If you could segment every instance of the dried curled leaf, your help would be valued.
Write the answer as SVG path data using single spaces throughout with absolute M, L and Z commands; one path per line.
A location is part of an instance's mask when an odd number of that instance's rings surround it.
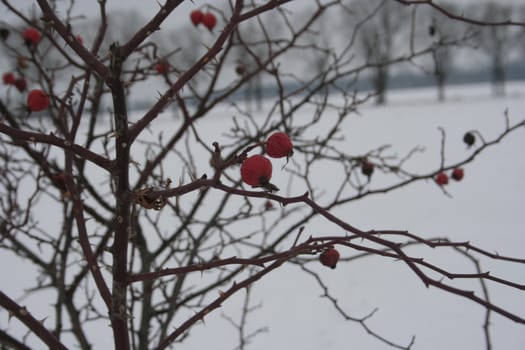
M 148 194 L 152 191 L 152 188 L 145 188 L 134 191 L 134 203 L 138 204 L 147 209 L 151 209 L 158 210 L 162 209 L 167 203 L 167 200 L 161 196 L 155 199 L 148 198 Z

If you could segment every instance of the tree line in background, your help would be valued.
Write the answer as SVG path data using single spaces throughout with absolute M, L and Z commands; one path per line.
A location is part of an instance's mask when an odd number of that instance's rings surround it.
M 107 14 L 107 0 L 97 0 L 97 19 L 81 19 L 74 13 L 75 1 L 35 0 L 33 8 L 23 1 L 1 0 L 2 7 L 14 20 L 1 23 L 0 34 L 6 69 L 0 91 L 0 251 L 24 270 L 23 287 L 4 283 L 0 287 L 0 309 L 5 323 L 0 324 L 0 347 L 8 349 L 69 348 L 91 349 L 103 338 L 111 338 L 116 350 L 174 348 L 191 337 L 194 326 L 238 295 L 242 300 L 238 315 L 227 318 L 241 350 L 262 331 L 247 332 L 249 316 L 255 309 L 249 293 L 270 273 L 289 264 L 311 277 L 342 318 L 359 326 L 365 334 L 392 348 L 412 349 L 415 338 L 400 341 L 371 326 L 373 313 L 358 319 L 338 304 L 325 280 L 327 269 L 359 264 L 363 256 L 398 261 L 423 284 L 480 306 L 484 313 L 483 333 L 486 349 L 491 349 L 491 318 L 494 314 L 525 325 L 523 313 L 490 298 L 491 286 L 520 293 L 525 289 L 518 277 L 486 272 L 495 263 L 523 267 L 524 258 L 493 253 L 491 248 L 453 240 L 451 234 L 433 238 L 399 229 L 363 230 L 334 213 L 371 196 L 386 195 L 424 181 L 446 193 L 449 180 L 463 181 L 463 168 L 510 135 L 524 130 L 525 122 L 506 118 L 502 128 L 489 137 L 471 128 L 462 141 L 469 147 L 461 158 L 450 157 L 445 145 L 451 141 L 443 128 L 440 159 L 429 168 L 408 164 L 424 151 L 416 145 L 404 153 L 386 142 L 364 150 L 347 149 L 343 142 L 346 123 L 354 121 L 361 106 L 372 99 L 384 104 L 389 75 L 395 70 L 413 67 L 435 75 L 441 89 L 456 58 L 455 49 L 472 46 L 484 47 L 491 58 L 496 83 L 504 83 L 504 63 L 519 46 L 510 43 L 525 29 L 525 20 L 508 18 L 510 8 L 473 6 L 459 13 L 453 6 L 419 0 L 346 1 L 338 0 L 309 2 L 308 11 L 293 6 L 304 1 L 226 1 L 195 4 L 190 11 L 180 10 L 181 0 L 160 1 L 153 17 L 144 19 L 136 13 Z M 262 86 L 272 86 L 277 94 L 260 113 L 250 104 L 231 101 L 236 94 L 245 94 L 246 100 L 261 104 Z M 159 93 L 143 112 L 129 113 L 133 96 L 140 96 L 148 85 Z M 428 252 L 462 257 L 462 270 L 453 270 L 444 262 L 423 259 Z M 186 18 L 189 25 L 172 31 L 163 29 L 166 20 Z M 372 77 L 373 91 L 357 91 L 355 83 L 364 77 Z M 160 115 L 173 106 L 181 117 L 165 124 Z M 309 225 L 319 220 L 335 234 L 309 231 Z M 218 124 L 214 117 L 226 104 L 231 109 Z
M 482 26 L 455 20 L 429 7 L 408 7 L 396 1 L 373 0 L 368 2 L 349 1 L 350 10 L 319 17 L 312 29 L 301 38 L 305 45 L 310 45 L 312 49 L 305 59 L 297 57 L 294 73 L 306 76 L 314 76 L 327 71 L 332 62 L 331 54 L 344 44 L 349 33 L 356 33 L 356 43 L 355 62 L 368 62 L 370 66 L 359 80 L 354 82 L 357 88 L 376 91 L 376 103 L 384 103 L 392 75 L 407 72 L 417 76 L 432 76 L 438 91 L 438 99 L 443 101 L 446 82 L 454 72 L 488 70 L 495 97 L 505 95 L 506 68 L 509 63 L 522 63 L 525 57 L 524 30 L 515 26 Z M 184 24 L 179 24 L 173 29 L 160 31 L 152 35 L 152 39 L 158 46 L 157 56 L 162 57 L 174 70 L 183 71 L 205 50 L 205 45 L 194 45 L 210 39 L 210 31 L 205 28 L 196 31 L 189 19 L 183 19 Z M 503 22 L 514 16 L 522 16 L 525 11 L 525 6 L 517 4 L 504 4 L 495 1 L 459 6 L 452 2 L 441 5 L 452 13 L 470 13 L 471 17 L 481 22 Z M 133 23 L 145 23 L 143 15 L 132 9 L 108 14 L 108 34 L 101 45 L 106 48 L 114 41 L 123 41 L 133 34 Z M 260 108 L 264 96 L 274 96 L 275 90 L 262 74 L 257 74 L 248 80 L 242 92 L 235 95 L 235 99 L 242 99 Z M 241 75 L 257 66 L 257 60 L 243 49 L 241 44 L 231 62 L 227 62 L 232 74 Z M 433 43 L 429 49 L 431 54 L 406 61 L 405 65 L 392 71 L 391 61 L 400 60 L 400 52 L 410 57 L 414 45 Z M 95 34 L 92 29 L 96 24 L 95 20 L 80 17 L 75 20 L 75 27 L 91 41 Z M 244 39 L 254 42 L 265 36 L 258 27 L 248 22 L 242 32 Z M 281 22 L 267 28 L 266 36 L 277 37 L 283 28 Z M 139 95 L 134 100 L 130 108 L 146 107 L 151 97 L 145 99 Z M 265 54 L 263 45 L 252 45 L 258 57 Z M 292 25 L 308 14 L 310 7 L 303 15 L 292 18 Z M 296 85 L 289 81 L 283 81 L 284 86 L 293 90 Z M 52 51 L 48 60 L 61 60 L 60 56 L 54 56 Z M 4 52 L 7 60 L 19 59 Z M 361 18 L 372 17 L 361 26 Z M 167 47 L 176 47 L 174 51 L 166 51 Z M 267 21 L 273 21 L 269 15 Z M 402 25 L 411 22 L 411 26 Z

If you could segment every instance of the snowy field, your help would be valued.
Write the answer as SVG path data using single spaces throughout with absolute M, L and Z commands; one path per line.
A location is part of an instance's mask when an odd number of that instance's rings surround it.
M 465 177 L 462 182 L 450 184 L 447 188 L 450 196 L 446 196 L 432 181 L 421 181 L 384 195 L 371 196 L 338 209 L 333 213 L 360 229 L 385 229 L 408 230 L 425 238 L 446 237 L 454 241 L 468 241 L 489 251 L 525 259 L 525 229 L 523 223 L 523 210 L 525 206 L 525 128 L 510 134 L 502 143 L 491 148 L 465 167 Z M 338 266 L 335 270 L 326 269 L 313 261 L 308 267 L 322 274 L 340 306 L 352 317 L 361 318 L 378 309 L 366 323 L 370 328 L 390 340 L 407 346 L 415 335 L 414 349 L 434 350 L 443 349 L 484 349 L 483 326 L 485 312 L 480 306 L 468 300 L 433 289 L 427 289 L 404 264 L 379 257 L 373 257 Z M 512 124 L 525 118 L 525 83 L 512 83 L 507 86 L 507 97 L 491 98 L 489 86 L 457 86 L 446 89 L 447 101 L 436 102 L 436 89 L 398 90 L 388 94 L 388 104 L 380 107 L 370 104 L 360 107 L 360 116 L 350 118 L 343 128 L 345 146 L 356 155 L 383 144 L 391 144 L 393 153 L 404 154 L 417 145 L 425 147 L 425 153 L 415 155 L 406 166 L 421 174 L 431 173 L 439 166 L 441 135 L 437 127 L 443 127 L 446 132 L 446 164 L 457 162 L 469 153 L 461 140 L 466 130 L 476 129 L 490 140 L 505 129 L 505 110 Z M 252 303 L 263 306 L 249 315 L 247 333 L 267 326 L 267 331 L 257 335 L 246 349 L 299 349 L 303 350 L 368 349 L 388 349 L 386 345 L 369 336 L 359 323 L 344 320 L 322 294 L 323 292 L 312 278 L 303 273 L 297 265 L 287 264 L 253 286 Z M 190 339 L 175 348 L 188 350 L 199 349 L 231 350 L 238 344 L 238 334 L 223 316 L 238 317 L 243 298 L 240 293 L 192 329 Z M 490 326 L 493 349 L 518 350 L 525 348 L 525 328 L 493 313 Z M 32 282 L 23 277 L 26 266 L 6 256 L 0 258 L 0 275 L 4 281 L 1 289 L 12 296 Z M 525 292 L 491 285 L 490 297 L 493 302 L 525 317 Z M 233 112 L 227 107 L 221 105 L 215 112 L 217 116 L 205 120 L 201 136 L 210 143 L 220 140 Z M 428 257 L 457 273 L 455 267 L 470 268 L 470 263 L 457 255 L 414 248 L 409 253 Z M 522 284 L 525 280 L 523 265 L 507 264 L 484 260 L 483 268 Z M 322 220 L 315 220 L 306 227 L 306 235 L 345 234 Z M 22 303 L 36 312 L 37 317 L 44 318 L 50 303 L 39 295 L 26 298 Z M 329 168 L 316 173 L 318 187 L 330 191 Z M 165 129 L 175 122 L 166 112 L 156 120 L 154 129 Z M 112 341 L 108 334 L 97 338 L 96 349 L 111 349 Z M 0 327 L 4 328 L 8 321 L 7 313 L 0 309 Z M 342 257 L 352 256 L 355 252 L 341 249 Z M 302 194 L 305 189 L 293 188 L 290 195 Z M 466 284 L 479 292 L 479 283 Z M 18 328 L 16 321 L 10 320 L 10 328 Z M 105 323 L 99 331 L 106 334 L 108 329 Z M 285 181 L 276 174 L 273 182 Z M 41 213 L 43 217 L 53 217 L 48 213 Z

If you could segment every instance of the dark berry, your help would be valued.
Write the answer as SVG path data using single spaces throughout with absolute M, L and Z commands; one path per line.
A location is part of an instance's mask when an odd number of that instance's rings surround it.
M 464 143 L 467 144 L 468 147 L 471 147 L 475 142 L 475 135 L 473 133 L 469 132 L 466 132 L 463 138 Z

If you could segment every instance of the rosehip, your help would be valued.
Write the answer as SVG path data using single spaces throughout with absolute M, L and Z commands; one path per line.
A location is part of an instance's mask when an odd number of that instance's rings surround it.
M 78 35 L 76 37 L 77 42 L 81 45 L 83 45 L 83 40 L 82 36 Z
M 60 190 L 64 191 L 66 190 L 66 186 L 67 176 L 65 173 L 61 172 L 52 175 L 51 178 L 54 183 Z
M 13 85 L 15 82 L 16 78 L 15 78 L 14 74 L 9 72 L 10 73 L 4 73 L 2 77 L 3 83 L 6 85 Z
M 27 103 L 28 107 L 31 111 L 36 112 L 41 111 L 49 107 L 49 96 L 39 89 L 34 89 L 29 92 L 27 99 Z
M 461 168 L 455 168 L 453 171 L 451 176 L 454 180 L 459 181 L 464 177 L 464 170 Z
M 26 80 L 23 78 L 19 78 L 15 80 L 14 84 L 17 89 L 21 92 L 25 91 L 27 86 Z
M 194 26 L 196 26 L 202 23 L 204 15 L 201 10 L 195 10 L 190 13 L 190 18 Z
M 362 163 L 361 166 L 361 170 L 363 175 L 365 175 L 369 177 L 371 176 L 374 170 L 374 164 L 373 164 L 369 162 L 365 159 Z
M 215 26 L 217 22 L 216 16 L 212 13 L 205 13 L 202 18 L 202 22 L 206 28 L 207 28 L 211 31 Z
M 319 257 L 319 259 L 321 263 L 322 264 L 329 267 L 333 269 L 335 269 L 340 256 L 339 252 L 334 248 L 327 248 Z
M 463 138 L 464 143 L 466 143 L 468 147 L 472 146 L 475 142 L 475 137 L 473 133 L 469 132 L 466 132 Z
M 37 45 L 41 39 L 41 35 L 40 32 L 35 28 L 31 27 L 26 29 L 23 33 L 23 37 L 27 45 Z
M 268 185 L 272 175 L 272 165 L 269 159 L 261 155 L 254 155 L 244 160 L 242 164 L 240 169 L 241 175 L 242 180 L 249 185 L 255 187 L 259 186 L 264 187 Z
M 436 175 L 435 181 L 439 186 L 443 186 L 448 184 L 448 176 L 443 172 L 440 173 Z
M 155 68 L 156 72 L 160 74 L 164 74 L 167 72 L 168 72 L 170 66 L 168 62 L 163 61 L 157 63 L 154 68 Z
M 269 137 L 266 143 L 266 153 L 271 157 L 275 158 L 288 157 L 293 155 L 293 145 L 289 137 L 286 133 L 282 132 L 276 132 Z

